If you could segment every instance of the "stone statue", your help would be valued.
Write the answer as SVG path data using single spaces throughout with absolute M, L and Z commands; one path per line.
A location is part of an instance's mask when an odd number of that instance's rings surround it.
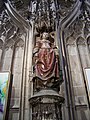
M 53 48 L 49 39 L 49 34 L 47 33 L 43 33 L 42 38 L 42 39 L 37 41 L 38 45 L 38 49 L 37 56 L 35 64 L 35 77 L 42 81 L 42 83 L 46 84 L 51 82 L 51 80 L 55 80 L 54 81 L 58 79 L 59 79 L 59 67 L 58 58 L 56 54 L 54 49 Z

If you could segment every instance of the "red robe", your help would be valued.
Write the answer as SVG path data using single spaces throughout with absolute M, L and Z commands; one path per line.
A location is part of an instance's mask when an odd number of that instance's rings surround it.
M 58 60 L 53 49 L 51 47 L 49 48 L 45 48 L 41 47 L 39 50 L 38 56 L 38 60 L 37 58 L 35 69 L 36 73 L 36 77 L 37 77 L 42 80 L 46 80 L 45 81 L 49 80 L 53 78 L 55 79 L 59 78 L 59 71 L 58 64 Z

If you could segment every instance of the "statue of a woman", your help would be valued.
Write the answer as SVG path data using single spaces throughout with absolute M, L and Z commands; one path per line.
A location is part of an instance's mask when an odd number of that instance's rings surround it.
M 35 76 L 40 79 L 40 80 L 44 82 L 46 81 L 48 83 L 49 81 L 49 84 L 52 79 L 55 80 L 59 78 L 59 73 L 58 60 L 57 55 L 55 53 L 54 49 L 53 49 L 49 40 L 49 36 L 48 33 L 43 33 L 42 38 L 43 39 L 38 41 L 39 49 L 35 65 Z

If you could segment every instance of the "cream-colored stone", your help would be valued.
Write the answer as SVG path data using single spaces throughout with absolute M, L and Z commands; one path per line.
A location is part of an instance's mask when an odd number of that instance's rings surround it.
M 13 86 L 16 88 L 20 88 L 21 86 L 22 74 L 18 73 L 17 73 L 13 75 Z
M 19 107 L 20 105 L 20 98 L 14 98 L 14 107 Z
M 23 51 L 25 50 L 21 47 L 17 47 L 15 51 L 16 53 L 15 54 L 15 58 L 19 58 L 23 56 Z
M 13 51 L 10 47 L 8 50 L 5 50 L 5 58 L 11 58 L 12 56 Z
M 83 86 L 79 86 L 77 87 L 73 87 L 74 89 L 74 95 L 77 96 L 81 96 L 85 95 L 85 87 Z
M 75 96 L 75 105 L 87 105 L 86 96 L 82 95 L 80 96 Z
M 68 48 L 69 55 L 76 55 L 77 54 L 76 50 L 76 46 L 70 45 L 69 44 L 67 48 Z
M 81 108 L 83 109 L 79 109 L 78 108 L 77 113 L 78 120 L 90 120 L 90 116 L 89 111 L 88 109 L 85 109 Z
M 21 90 L 20 88 L 15 88 L 15 93 L 14 98 L 20 98 L 20 94 Z
M 83 85 L 83 81 L 82 76 L 80 73 L 81 72 L 76 71 L 78 72 L 71 72 L 72 82 L 73 82 L 73 86 L 78 86 Z
M 2 70 L 5 71 L 10 71 L 11 65 L 11 58 L 5 58 L 3 64 Z
M 70 64 L 71 71 L 80 71 L 80 66 L 78 61 L 78 57 L 75 55 L 70 56 L 72 55 L 69 56 Z
M 88 55 L 88 54 L 87 50 L 86 45 L 78 45 L 78 48 L 80 52 L 80 54 L 84 56 L 84 55 Z
M 25 110 L 24 114 L 25 112 L 24 117 L 25 120 L 29 120 L 29 114 L 30 114 L 28 109 L 25 109 Z
M 12 116 L 12 120 L 19 120 L 19 113 L 13 113 Z

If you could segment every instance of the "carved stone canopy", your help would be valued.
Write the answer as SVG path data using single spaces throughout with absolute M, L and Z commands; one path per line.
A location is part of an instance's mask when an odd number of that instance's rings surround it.
M 26 1 L 22 0 L 1 0 L 0 3 L 0 16 L 2 13 L 3 9 L 7 12 L 10 17 L 19 28 L 21 28 L 21 30 L 24 30 L 24 26 L 25 27 L 29 29 L 33 21 L 38 32 L 45 32 L 49 31 L 51 32 L 56 30 L 56 23 L 57 25 L 59 24 L 62 26 L 59 26 L 64 28 L 70 26 L 75 20 L 81 16 L 81 14 L 86 15 L 86 20 L 88 15 L 90 15 L 90 1 L 88 0 L 82 0 L 84 1 L 78 0 L 24 0 Z M 87 15 L 86 14 L 87 12 Z

